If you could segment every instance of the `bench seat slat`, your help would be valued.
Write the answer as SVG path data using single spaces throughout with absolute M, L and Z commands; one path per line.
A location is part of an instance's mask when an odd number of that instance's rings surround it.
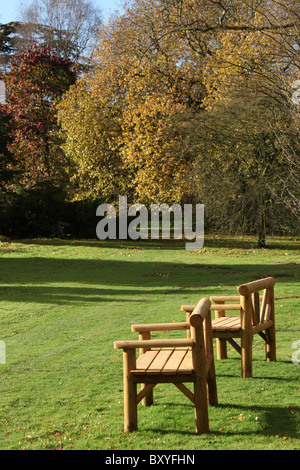
M 237 331 L 241 329 L 241 321 L 239 316 L 228 316 L 226 317 L 221 317 L 212 321 L 212 330 L 215 331 Z
M 161 349 L 153 361 L 148 368 L 147 373 L 149 373 L 156 374 L 161 372 L 165 365 L 168 360 L 172 354 L 174 350 L 175 349 Z
M 192 354 L 192 350 L 190 349 L 188 349 L 186 354 L 178 368 L 178 373 L 181 373 L 188 374 L 192 373 L 193 369 Z
M 163 374 L 173 374 L 177 372 L 179 368 L 179 367 L 187 353 L 187 349 L 175 349 L 170 357 L 166 363 L 162 371 Z
M 130 372 L 134 375 L 142 375 L 146 374 L 151 375 L 164 374 L 162 375 L 183 374 L 192 374 L 193 371 L 192 366 L 192 356 L 191 349 L 176 349 L 151 350 L 140 355 L 137 360 L 136 369 Z
M 150 350 L 145 353 L 140 355 L 137 360 L 137 371 L 135 372 L 141 371 L 141 373 L 145 373 L 159 352 L 159 350 Z

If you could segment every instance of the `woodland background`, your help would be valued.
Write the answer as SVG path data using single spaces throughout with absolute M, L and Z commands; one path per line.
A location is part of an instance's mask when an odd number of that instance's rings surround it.
M 117 203 L 119 195 L 127 195 L 129 204 L 174 203 L 201 203 L 205 205 L 206 231 L 257 235 L 258 246 L 265 246 L 267 234 L 285 235 L 299 231 L 299 179 L 300 169 L 299 146 L 299 45 L 300 7 L 298 1 L 248 0 L 133 0 L 123 5 L 123 14 L 115 13 L 105 24 L 101 19 L 101 12 L 88 0 L 35 0 L 22 12 L 22 21 L 0 25 L 0 78 L 6 85 L 6 103 L 0 106 L 0 235 L 7 237 L 95 237 L 96 207 L 102 202 Z

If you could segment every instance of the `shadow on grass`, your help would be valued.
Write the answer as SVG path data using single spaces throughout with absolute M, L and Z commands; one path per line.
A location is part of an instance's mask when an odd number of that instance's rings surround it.
M 299 407 L 292 405 L 284 407 L 276 406 L 269 404 L 264 405 L 252 403 L 248 405 L 227 403 L 222 402 L 215 406 L 209 406 L 209 414 L 218 410 L 222 412 L 226 411 L 230 412 L 230 418 L 234 418 L 235 422 L 242 414 L 246 420 L 248 416 L 259 417 L 257 430 L 249 429 L 249 431 L 231 431 L 230 428 L 216 432 L 211 430 L 208 434 L 215 435 L 233 436 L 237 435 L 274 436 L 279 435 L 283 438 L 286 434 L 288 438 L 299 438 L 297 427 L 298 423 L 297 417 L 300 411 Z M 157 413 L 159 413 L 159 408 L 163 406 L 163 414 L 168 407 L 173 409 L 169 417 L 172 418 L 172 413 L 177 409 L 178 414 L 181 407 L 187 408 L 192 411 L 195 407 L 189 402 L 177 404 L 172 402 L 168 403 L 164 402 L 163 405 L 155 404 L 153 406 L 157 407 Z M 170 434 L 195 435 L 193 427 L 189 430 L 167 429 L 160 428 L 159 433 L 164 434 Z M 149 427 L 143 424 L 141 430 L 154 432 L 158 431 L 155 427 Z M 185 409 L 184 413 L 189 412 Z M 214 419 L 217 420 L 216 416 Z
M 288 282 L 298 283 L 299 266 L 289 265 L 276 266 L 272 265 L 231 265 L 219 264 L 215 265 L 198 263 L 194 264 L 131 260 L 127 256 L 124 260 L 106 259 L 43 258 L 39 257 L 25 258 L 1 257 L 0 276 L 0 301 L 43 302 L 55 303 L 84 301 L 89 302 L 99 302 L 103 300 L 128 298 L 137 295 L 151 295 L 153 291 L 158 295 L 175 294 L 185 292 L 191 294 L 191 302 L 195 300 L 195 291 L 197 297 L 210 295 L 215 287 L 222 285 L 224 294 L 237 294 L 236 288 L 239 284 L 270 275 L 276 277 L 277 283 L 286 282 L 285 277 L 290 278 Z
M 232 431 L 230 429 L 226 429 L 226 431 L 210 431 L 209 435 L 238 436 L 274 436 L 278 435 L 284 438 L 285 434 L 288 438 L 298 438 L 299 436 L 297 429 L 297 415 L 300 411 L 300 407 L 282 407 L 266 405 L 267 406 L 255 405 L 235 405 L 223 403 L 218 405 L 216 408 L 221 409 L 229 409 L 233 414 L 235 409 L 237 415 L 244 414 L 242 415 L 260 416 L 259 423 L 264 423 L 257 430 L 249 429 L 249 431 L 242 430 Z M 166 429 L 160 428 L 159 431 L 160 434 L 194 435 L 196 433 L 192 427 L 190 430 Z M 143 425 L 143 430 L 146 431 L 157 432 L 158 428 Z M 192 410 L 194 406 L 191 404 L 186 405 Z M 177 406 L 173 404 L 167 404 L 167 406 Z
M 121 289 L 114 290 L 114 289 L 87 288 L 67 287 L 57 287 L 23 286 L 19 287 L 13 286 L 0 287 L 0 300 L 24 302 L 31 302 L 53 304 L 73 304 L 77 303 L 102 302 L 109 301 L 113 297 L 114 302 L 133 302 L 135 301 L 142 302 L 142 299 L 135 300 L 128 297 L 135 295 L 149 294 L 149 291 L 145 291 L 141 290 L 137 291 Z
M 277 284 L 286 281 L 285 277 L 297 287 L 300 272 L 299 265 L 262 265 L 244 264 L 240 265 L 210 264 L 195 263 L 191 264 L 162 261 L 143 261 L 131 259 L 124 257 L 124 261 L 111 258 L 107 259 L 85 259 L 33 257 L 29 258 L 8 257 L 1 257 L 0 274 L 0 301 L 41 302 L 55 303 L 78 302 L 99 302 L 110 299 L 117 300 L 128 299 L 132 296 L 177 294 L 185 293 L 191 295 L 190 302 L 196 301 L 198 297 L 211 295 L 214 288 L 221 285 L 223 294 L 237 294 L 237 285 L 267 276 L 275 276 Z
M 290 438 L 298 438 L 299 436 L 297 429 L 297 414 L 299 414 L 300 408 L 295 406 L 286 407 L 272 406 L 271 404 L 259 405 L 254 404 L 244 405 L 237 404 L 235 405 L 223 403 L 217 407 L 221 408 L 228 408 L 231 410 L 235 409 L 237 413 L 241 413 L 246 416 L 247 412 L 253 416 L 260 416 L 259 420 L 263 423 L 263 427 L 255 431 L 251 430 L 247 431 L 237 432 L 226 431 L 226 435 L 233 435 L 237 434 L 248 435 L 254 434 L 257 435 L 272 436 L 279 435 L 282 437 L 285 435 Z

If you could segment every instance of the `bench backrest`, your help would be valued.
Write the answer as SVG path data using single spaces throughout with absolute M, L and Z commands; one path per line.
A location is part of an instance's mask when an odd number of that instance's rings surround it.
M 244 311 L 245 321 L 249 324 L 250 320 L 253 327 L 264 323 L 270 320 L 274 321 L 274 286 L 276 282 L 273 277 L 269 277 L 238 286 L 238 292 L 240 295 L 240 302 L 243 314 Z M 258 292 L 263 290 L 262 297 Z M 261 307 L 260 304 L 260 299 L 261 301 Z

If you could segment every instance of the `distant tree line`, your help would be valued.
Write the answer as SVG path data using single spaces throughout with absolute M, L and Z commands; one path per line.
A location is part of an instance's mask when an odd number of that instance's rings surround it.
M 22 22 L 0 25 L 0 65 L 7 90 L 7 104 L 0 106 L 0 207 L 5 215 L 0 223 L 0 233 L 19 236 L 26 225 L 26 236 L 38 236 L 38 220 L 32 211 L 16 225 L 15 205 L 22 198 L 35 207 L 38 199 L 45 209 L 49 203 L 58 208 L 44 225 L 43 236 L 62 235 L 59 225 L 61 219 L 72 236 L 79 236 L 78 225 L 72 227 L 72 220 L 92 220 L 96 201 L 115 202 L 119 195 L 127 195 L 129 203 L 205 203 L 206 229 L 237 233 L 257 234 L 258 246 L 265 246 L 267 234 L 297 233 L 300 213 L 299 171 L 299 105 L 292 98 L 299 75 L 299 25 L 300 7 L 296 0 L 285 2 L 270 1 L 176 0 L 132 0 L 121 14 L 114 14 L 106 24 L 101 23 L 101 13 L 87 0 L 35 0 L 23 12 Z M 90 236 L 90 228 L 80 232 L 80 236 Z

